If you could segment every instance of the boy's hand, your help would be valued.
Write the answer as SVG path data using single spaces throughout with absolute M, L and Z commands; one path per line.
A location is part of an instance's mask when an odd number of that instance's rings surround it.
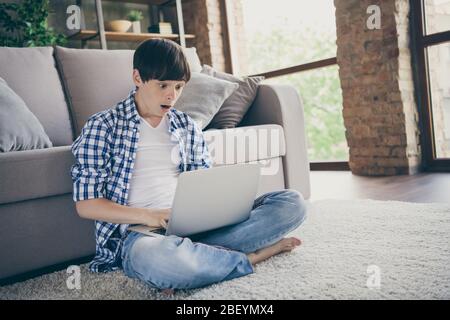
M 145 213 L 143 224 L 144 224 L 150 227 L 162 227 L 167 230 L 167 224 L 170 216 L 171 210 L 171 208 L 160 209 L 156 209 L 150 208 L 152 209 L 146 209 L 146 215 Z

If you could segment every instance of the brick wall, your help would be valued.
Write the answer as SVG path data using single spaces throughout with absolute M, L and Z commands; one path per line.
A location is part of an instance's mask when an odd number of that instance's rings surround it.
M 337 55 L 343 98 L 343 113 L 347 139 L 350 151 L 349 165 L 353 173 L 364 175 L 389 175 L 415 173 L 420 165 L 420 152 L 417 108 L 415 104 L 409 45 L 409 0 L 375 1 L 335 0 L 337 33 Z M 369 16 L 366 12 L 368 5 L 378 5 L 381 10 L 381 29 L 372 30 L 367 29 L 366 22 Z
M 220 0 L 185 0 L 183 3 L 183 13 L 185 29 L 185 33 L 191 33 L 197 37 L 193 40 L 187 42 L 187 46 L 195 46 L 197 50 L 200 59 L 202 63 L 210 65 L 221 71 L 225 71 L 228 69 L 226 64 L 225 57 L 223 30 L 223 26 L 224 22 L 221 13 L 222 9 Z
M 230 54 L 228 51 L 228 40 L 226 36 L 226 32 L 225 9 L 223 0 L 183 0 L 183 12 L 185 29 L 186 33 L 196 34 L 196 39 L 187 41 L 187 46 L 196 46 L 200 59 L 204 64 L 208 64 L 221 71 L 231 72 L 231 62 L 229 58 Z M 242 6 L 241 0 L 233 0 L 228 2 L 230 16 L 228 17 L 232 23 L 229 36 L 231 37 L 234 44 L 234 66 L 233 73 L 237 75 L 245 75 L 247 58 L 246 53 Z

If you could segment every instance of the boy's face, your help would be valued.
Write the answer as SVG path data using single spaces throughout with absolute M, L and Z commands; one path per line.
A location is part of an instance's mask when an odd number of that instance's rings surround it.
M 146 83 L 141 81 L 138 71 L 134 69 L 133 78 L 135 85 L 139 88 L 138 92 L 140 97 L 141 105 L 138 106 L 140 110 L 141 115 L 145 117 L 162 117 L 173 107 L 181 94 L 185 84 L 185 81 L 161 80 L 148 80 Z

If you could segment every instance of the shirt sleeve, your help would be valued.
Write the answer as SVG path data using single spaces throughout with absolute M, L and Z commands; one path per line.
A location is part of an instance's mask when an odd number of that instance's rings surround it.
M 212 162 L 208 148 L 204 138 L 202 130 L 198 126 L 195 121 L 191 120 L 192 124 L 191 141 L 190 140 L 191 145 L 190 154 L 190 162 L 187 166 L 187 171 L 210 168 L 212 166 Z
M 72 145 L 72 152 L 75 158 L 75 163 L 71 168 L 71 175 L 73 183 L 73 200 L 76 201 L 105 197 L 105 184 L 111 172 L 110 155 L 110 144 L 107 140 L 111 133 L 105 122 L 99 117 L 94 115 L 88 121 L 82 130 L 80 136 L 76 139 Z

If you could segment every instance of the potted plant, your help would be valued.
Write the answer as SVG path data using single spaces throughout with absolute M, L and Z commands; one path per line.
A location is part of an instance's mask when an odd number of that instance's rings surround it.
M 141 26 L 140 22 L 143 18 L 142 12 L 138 10 L 131 10 L 128 14 L 127 16 L 128 20 L 132 22 L 132 32 L 135 33 L 141 33 Z
M 66 38 L 63 34 L 59 34 L 47 25 L 47 19 L 49 12 L 49 0 L 25 0 L 19 3 L 0 3 L 0 46 L 21 47 L 48 46 L 57 44 L 62 45 L 66 43 Z

